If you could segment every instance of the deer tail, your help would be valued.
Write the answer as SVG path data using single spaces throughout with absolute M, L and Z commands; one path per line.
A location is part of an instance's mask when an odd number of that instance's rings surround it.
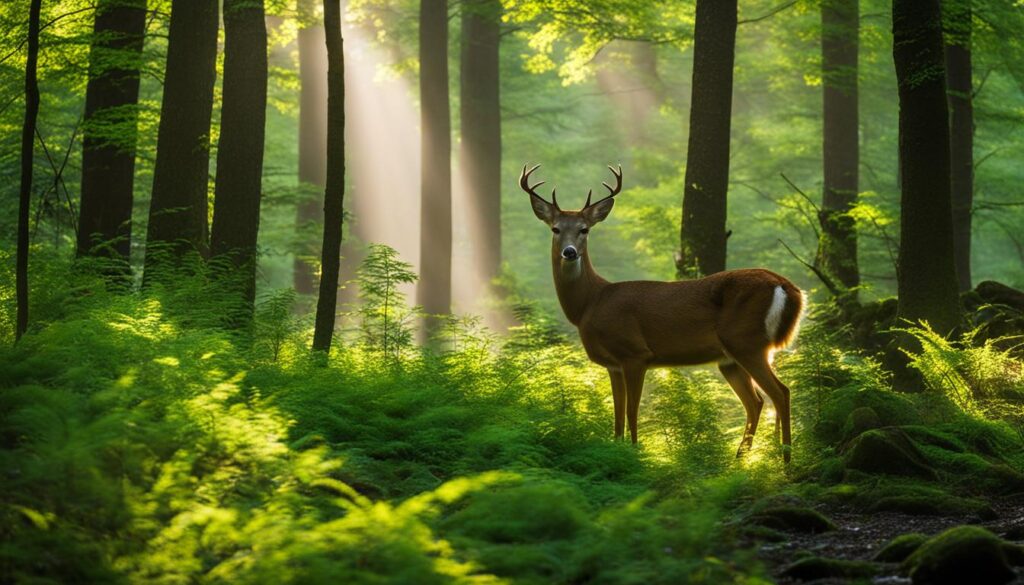
M 789 281 L 775 286 L 770 304 L 765 319 L 766 332 L 770 341 L 773 350 L 785 349 L 795 338 L 799 329 L 799 324 L 804 305 L 804 293 Z

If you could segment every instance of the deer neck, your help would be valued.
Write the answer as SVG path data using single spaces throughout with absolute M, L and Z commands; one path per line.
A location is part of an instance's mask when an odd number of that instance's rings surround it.
M 552 253 L 552 266 L 555 286 L 558 298 L 565 315 L 572 324 L 578 326 L 581 319 L 590 303 L 597 298 L 600 291 L 608 282 L 596 273 L 590 261 L 589 253 L 585 252 L 576 262 L 566 262 L 561 258 L 560 250 L 553 246 Z

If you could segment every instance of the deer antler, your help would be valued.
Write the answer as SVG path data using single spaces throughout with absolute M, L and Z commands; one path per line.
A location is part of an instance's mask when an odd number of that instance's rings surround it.
M 608 199 L 615 197 L 622 190 L 622 172 L 621 165 L 619 165 L 617 170 L 609 165 L 608 168 L 616 178 L 616 185 L 614 189 L 606 182 L 601 182 L 609 191 L 609 195 L 594 203 L 594 205 Z M 591 202 L 592 190 L 589 190 L 587 200 L 584 209 L 591 206 Z
M 529 194 L 538 198 L 546 202 L 546 200 L 534 191 L 538 187 L 546 183 L 546 181 L 542 181 L 537 183 L 532 186 L 529 185 L 529 176 L 542 165 L 538 164 L 531 168 L 527 168 L 528 165 L 524 165 L 522 173 L 519 182 L 521 189 Z M 552 189 L 552 200 L 550 204 L 557 208 L 556 190 Z

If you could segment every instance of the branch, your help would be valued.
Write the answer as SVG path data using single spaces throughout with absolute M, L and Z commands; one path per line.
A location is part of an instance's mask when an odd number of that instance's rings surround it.
M 792 0 L 792 1 L 782 4 L 774 8 L 767 13 L 761 16 L 748 19 L 742 19 L 737 21 L 737 25 L 752 23 L 758 22 L 769 18 L 793 6 L 797 3 L 797 0 Z
M 841 292 L 830 278 L 821 270 L 817 267 L 807 262 L 798 256 L 782 239 L 776 240 L 799 262 L 815 274 L 827 288 L 834 298 L 838 298 L 841 296 Z

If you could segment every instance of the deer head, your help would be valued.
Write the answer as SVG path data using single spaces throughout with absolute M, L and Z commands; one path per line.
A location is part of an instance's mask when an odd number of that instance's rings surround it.
M 617 180 L 614 188 L 605 182 L 601 183 L 609 190 L 609 195 L 591 204 L 592 190 L 588 193 L 586 203 L 582 209 L 575 211 L 564 211 L 559 208 L 556 197 L 556 189 L 552 190 L 550 203 L 536 193 L 535 189 L 545 183 L 542 181 L 531 186 L 528 178 L 540 165 L 528 169 L 525 165 L 520 178 L 520 187 L 531 196 L 531 203 L 536 216 L 550 227 L 553 235 L 553 246 L 559 251 L 563 262 L 577 262 L 586 252 L 587 236 L 591 227 L 604 220 L 610 212 L 614 204 L 614 198 L 622 189 L 622 173 L 621 166 L 617 169 L 608 167 Z

